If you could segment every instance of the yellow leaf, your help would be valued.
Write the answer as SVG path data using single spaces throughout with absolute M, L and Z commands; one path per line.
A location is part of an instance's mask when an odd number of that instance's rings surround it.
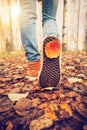
M 45 108 L 45 113 L 46 117 L 48 117 L 50 119 L 55 121 L 59 119 L 56 115 L 55 112 L 56 111 L 58 111 L 58 106 L 55 104 L 51 104 Z
M 71 107 L 67 104 L 62 103 L 61 105 L 60 103 L 60 108 L 63 109 L 64 109 L 68 112 L 71 117 L 72 115 L 72 111 Z

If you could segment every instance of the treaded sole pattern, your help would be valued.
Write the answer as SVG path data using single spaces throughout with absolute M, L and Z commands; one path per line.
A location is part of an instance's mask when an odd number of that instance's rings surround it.
M 45 46 L 46 46 L 48 42 L 55 40 L 57 40 L 57 38 L 52 36 L 50 36 L 46 38 L 43 43 L 43 60 L 42 69 L 39 77 L 39 81 L 40 87 L 45 88 L 49 87 L 53 87 L 53 88 L 57 87 L 58 84 L 60 80 L 60 59 L 59 61 L 60 57 L 59 55 L 57 58 L 48 58 L 45 53 Z

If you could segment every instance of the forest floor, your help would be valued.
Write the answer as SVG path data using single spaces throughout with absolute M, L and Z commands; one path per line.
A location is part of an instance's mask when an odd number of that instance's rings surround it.
M 44 90 L 40 88 L 39 89 L 38 81 L 32 81 L 34 82 L 29 81 L 29 77 L 26 73 L 28 68 L 27 69 L 26 59 L 24 55 L 24 53 L 13 53 L 9 55 L 6 58 L 6 55 L 1 55 L 0 60 L 0 130 L 87 130 L 87 52 L 83 51 L 84 52 L 63 52 L 61 58 L 61 80 L 57 88 L 52 90 Z

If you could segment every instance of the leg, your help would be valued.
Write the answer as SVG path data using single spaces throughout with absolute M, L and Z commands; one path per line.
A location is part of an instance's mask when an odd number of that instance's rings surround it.
M 20 18 L 21 32 L 21 37 L 25 51 L 27 59 L 27 60 L 31 62 L 32 61 L 36 61 L 40 59 L 40 55 L 38 51 L 38 46 L 36 34 L 36 21 L 37 17 L 36 12 L 36 0 L 20 0 L 21 10 Z
M 58 0 L 43 0 L 42 3 L 42 18 L 43 16 L 42 20 L 43 24 L 42 23 L 43 29 L 43 33 L 44 37 L 46 37 L 50 35 L 52 35 L 58 37 L 59 37 L 57 25 L 56 20 L 56 16 L 58 4 Z
M 20 0 L 21 10 L 20 18 L 21 32 L 21 37 L 22 41 L 25 51 L 28 62 L 28 73 L 27 73 L 30 79 L 31 80 L 35 80 L 37 78 L 39 70 L 40 70 L 40 55 L 38 51 L 37 35 L 36 34 L 36 21 L 37 17 L 36 10 L 36 0 Z
M 40 86 L 43 88 L 47 88 L 47 89 L 51 87 L 52 88 L 58 87 L 57 86 L 60 80 L 60 59 L 59 61 L 60 57 L 60 42 L 58 38 L 59 37 L 58 32 L 58 30 L 56 20 L 56 15 L 58 4 L 58 0 L 43 0 L 42 2 L 42 6 L 43 10 L 42 8 L 43 17 L 42 22 L 43 22 L 42 27 L 43 25 L 43 34 L 45 38 L 43 42 L 43 63 L 42 68 L 39 79 Z

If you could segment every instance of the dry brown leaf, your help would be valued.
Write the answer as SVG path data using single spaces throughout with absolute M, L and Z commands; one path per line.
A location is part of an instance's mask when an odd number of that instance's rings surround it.
M 68 78 L 68 82 L 71 83 L 81 82 L 80 83 L 82 82 L 82 79 L 73 77 L 74 78 Z
M 87 81 L 83 81 L 82 83 L 86 86 L 87 86 Z
M 12 130 L 13 129 L 13 125 L 11 121 L 9 121 L 6 123 L 7 126 L 6 130 Z
M 42 109 L 46 108 L 48 104 L 47 103 L 43 103 L 39 105 L 39 108 Z
M 72 116 L 72 110 L 70 106 L 68 104 L 62 103 L 61 105 L 60 103 L 60 108 L 65 110 L 70 114 L 68 115 Z
M 45 113 L 46 117 L 47 117 L 52 120 L 57 121 L 55 120 L 59 120 L 60 119 L 56 116 L 55 111 L 58 111 L 58 107 L 57 104 L 50 104 L 49 106 L 45 108 Z
M 39 130 L 50 127 L 53 123 L 51 119 L 47 118 L 44 114 L 43 116 L 41 116 L 38 118 L 32 121 L 31 121 L 29 129 L 32 130 Z

